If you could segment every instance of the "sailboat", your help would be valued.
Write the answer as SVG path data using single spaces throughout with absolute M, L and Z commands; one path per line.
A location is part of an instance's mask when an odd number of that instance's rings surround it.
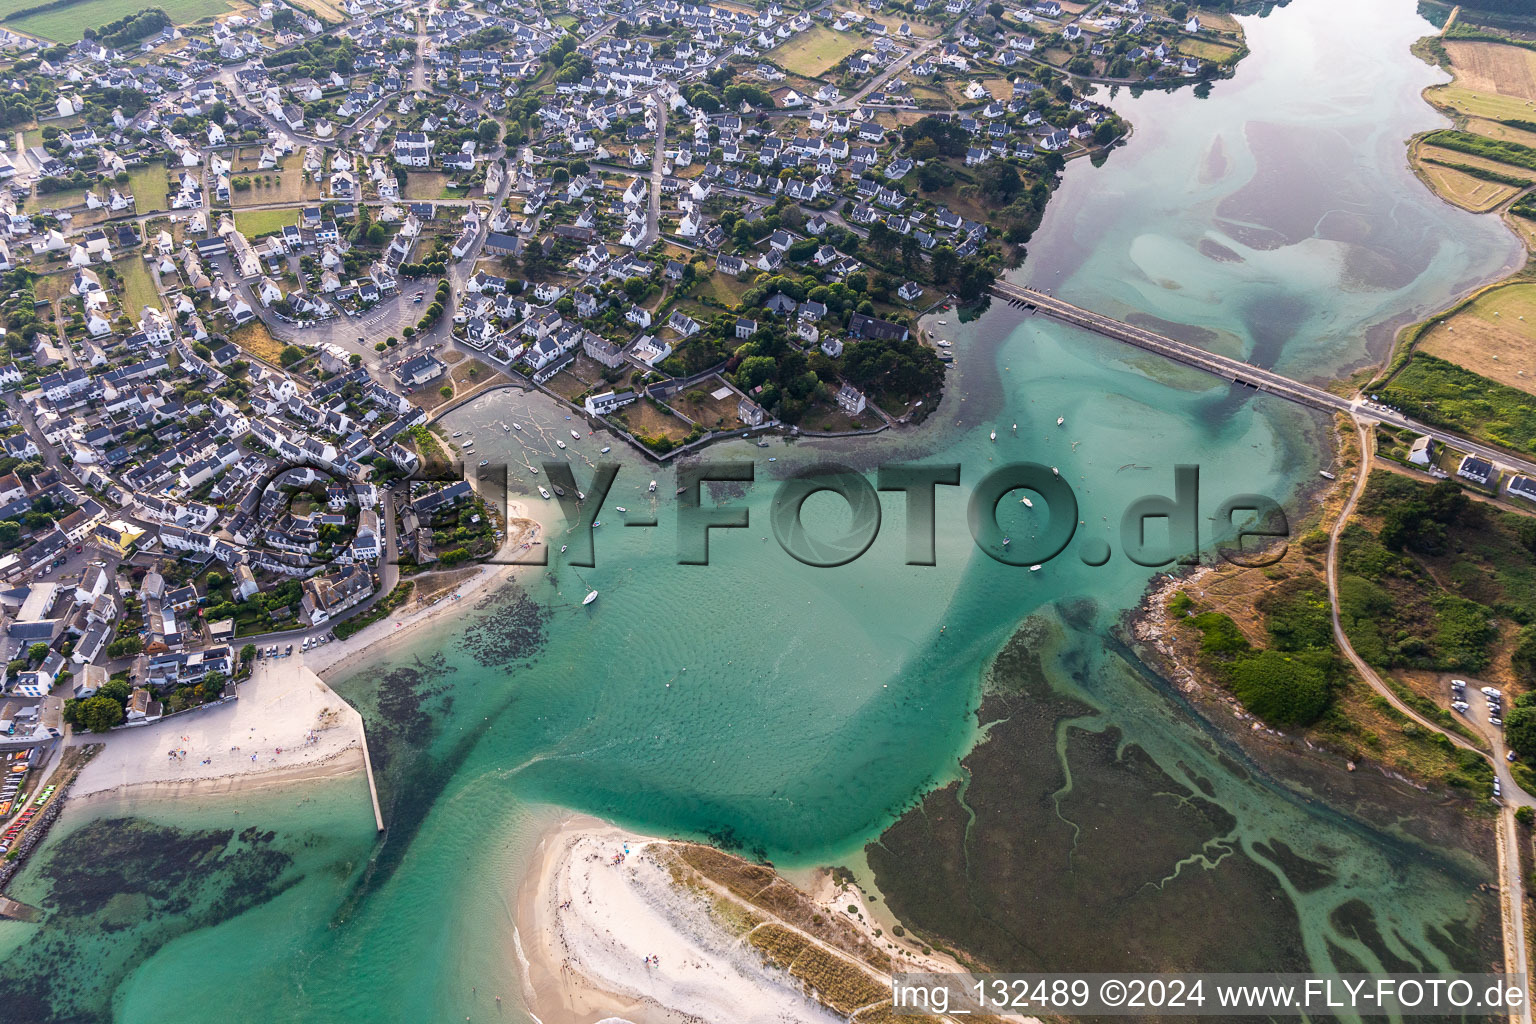
M 582 601 L 583 606 L 589 605 L 596 600 L 599 595 L 597 590 L 591 590 Z
M 1016 436 L 1017 430 L 1017 423 L 1012 424 L 1012 431 Z
M 1056 422 L 1057 426 L 1061 426 L 1064 422 L 1064 416 L 1059 416 Z

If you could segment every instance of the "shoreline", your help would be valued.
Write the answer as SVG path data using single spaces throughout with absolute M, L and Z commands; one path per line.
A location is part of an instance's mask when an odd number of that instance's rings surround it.
M 444 614 L 451 608 L 491 586 L 499 586 L 514 579 L 518 569 L 538 566 L 501 563 L 464 567 L 477 569 L 476 573 L 451 589 L 433 597 L 429 603 L 405 610 L 400 609 L 343 640 L 337 640 L 302 653 L 302 662 L 329 684 L 360 669 L 362 659 L 376 657 L 419 626 Z M 549 531 L 546 521 L 531 514 L 531 503 L 509 500 L 506 514 L 507 536 L 495 557 L 508 559 L 524 546 L 531 551 Z M 432 576 L 424 573 L 410 579 L 417 583 Z M 510 530 L 512 524 L 520 524 L 515 537 Z M 346 666 L 344 674 L 336 671 L 344 662 Z

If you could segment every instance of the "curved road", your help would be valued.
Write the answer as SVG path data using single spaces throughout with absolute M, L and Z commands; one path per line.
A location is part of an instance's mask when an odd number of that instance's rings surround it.
M 1422 727 L 1445 736 L 1458 747 L 1478 753 L 1491 761 L 1503 793 L 1497 837 L 1501 913 L 1505 952 L 1505 972 L 1525 975 L 1529 969 L 1524 914 L 1525 894 L 1519 852 L 1520 835 L 1514 815 L 1517 806 L 1536 806 L 1536 799 L 1515 783 L 1505 758 L 1502 731 L 1483 719 L 1468 718 L 1490 743 L 1492 755 L 1434 722 L 1407 705 L 1379 674 L 1358 655 L 1342 627 L 1339 612 L 1338 579 L 1338 542 L 1369 479 L 1374 451 L 1372 425 L 1351 416 L 1360 444 L 1360 465 L 1354 485 L 1330 533 L 1326 570 L 1333 634 L 1339 648 L 1363 680 L 1401 714 Z M 1529 1000 L 1510 1019 L 1533 1024 Z M 1481 695 L 1475 692 L 1476 681 L 1469 681 L 1468 698 Z

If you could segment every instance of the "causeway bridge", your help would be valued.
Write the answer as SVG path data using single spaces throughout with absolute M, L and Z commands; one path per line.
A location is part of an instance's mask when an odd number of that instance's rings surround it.
M 1320 410 L 1338 412 L 1428 435 L 1439 443 L 1486 458 L 1495 465 L 1536 478 L 1536 463 L 1442 429 L 1428 426 L 1397 412 L 1359 397 L 1345 397 L 1262 368 L 1115 319 L 1030 288 L 998 280 L 989 288 L 992 294 L 1015 307 L 1033 313 L 1039 313 L 1224 378 L 1236 386 L 1248 388 Z

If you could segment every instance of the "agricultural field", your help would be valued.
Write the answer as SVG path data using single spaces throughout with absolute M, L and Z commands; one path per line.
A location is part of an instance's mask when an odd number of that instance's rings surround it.
M 254 239 L 259 236 L 276 232 L 288 225 L 298 223 L 299 207 L 286 208 L 255 210 L 238 210 L 235 215 L 236 227 L 249 239 Z
M 338 24 L 347 20 L 346 14 L 336 6 L 328 0 L 294 0 L 295 6 L 309 11 L 321 20 L 335 24 Z
M 323 198 L 323 190 L 319 182 L 305 181 L 302 169 L 302 157 L 298 154 L 292 154 L 285 159 L 280 168 L 246 175 L 252 182 L 252 188 L 241 190 L 231 189 L 231 206 L 239 207 L 287 203 L 299 204 L 308 201 L 315 201 Z
M 1452 59 L 1458 85 L 1475 92 L 1493 94 L 1536 102 L 1536 51 L 1491 42 L 1445 39 L 1444 47 Z
M 1456 83 L 1427 89 L 1424 94 L 1428 101 L 1438 106 L 1449 108 L 1474 117 L 1501 119 L 1521 119 L 1536 120 L 1536 102 L 1513 97 L 1475 91 Z
M 1536 283 L 1521 282 L 1504 285 L 1488 291 L 1451 316 L 1426 328 L 1419 338 L 1416 348 L 1420 351 L 1455 363 L 1485 377 L 1528 392 L 1536 393 Z
M 1493 139 L 1514 143 L 1536 149 L 1536 131 L 1523 130 L 1519 128 L 1482 118 L 1470 118 L 1466 126 L 1466 130 Z M 1536 121 L 1536 113 L 1522 120 Z
M 1419 165 L 1436 193 L 1453 204 L 1473 212 L 1487 212 L 1511 198 L 1519 191 L 1517 187 L 1496 182 L 1487 181 L 1448 167 L 1422 161 Z M 1436 159 L 1447 159 L 1443 156 Z
M 137 0 L 83 0 L 77 4 L 38 13 L 7 23 L 7 27 L 63 43 L 72 43 L 82 39 L 85 29 L 104 25 L 143 9 L 145 5 Z M 188 25 L 217 16 L 249 9 L 250 5 L 236 0 L 159 0 L 153 5 L 164 10 L 176 25 Z M 21 3 L 12 0 L 0 0 L 12 10 L 35 5 L 35 2 Z
M 844 59 L 861 49 L 865 42 L 863 36 L 855 32 L 839 33 L 818 23 L 767 53 L 768 59 L 780 65 L 784 70 L 810 78 L 818 78 Z
M 131 319 L 138 320 L 145 306 L 161 308 L 160 296 L 153 276 L 145 260 L 136 254 L 115 261 L 114 265 L 124 286 L 121 302 L 124 311 Z

